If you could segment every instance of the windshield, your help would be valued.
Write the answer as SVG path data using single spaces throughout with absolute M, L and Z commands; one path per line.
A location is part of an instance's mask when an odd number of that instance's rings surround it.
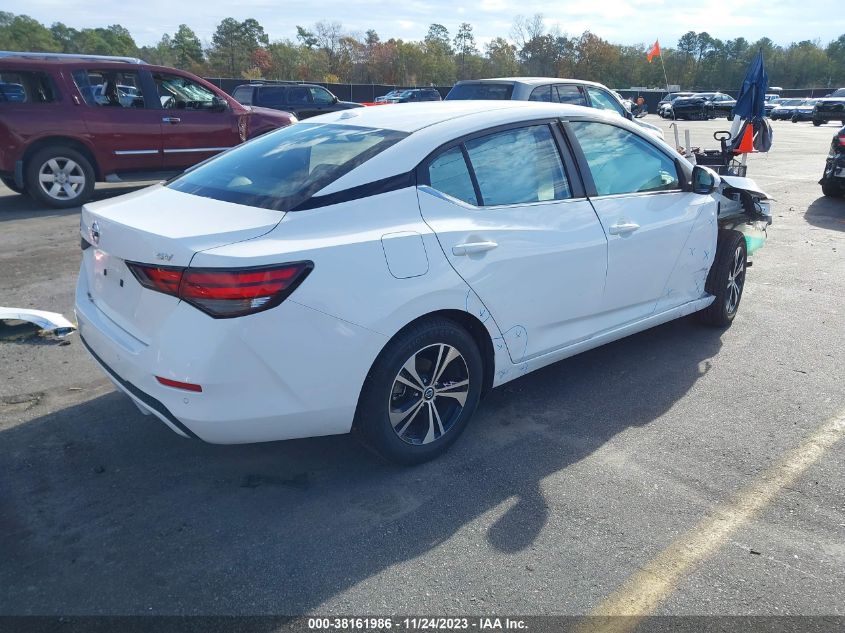
M 510 100 L 513 92 L 513 84 L 479 83 L 456 84 L 446 96 L 446 100 Z
M 830 96 L 833 97 L 845 97 L 845 88 L 840 88 L 833 92 Z
M 779 103 L 780 106 L 788 106 L 801 105 L 804 101 L 801 99 L 782 99 Z
M 291 210 L 307 200 L 322 188 L 407 136 L 405 132 L 329 124 L 310 124 L 298 123 L 258 138 L 227 152 L 185 173 L 169 183 L 168 187 L 189 194 L 251 206 L 283 211 Z

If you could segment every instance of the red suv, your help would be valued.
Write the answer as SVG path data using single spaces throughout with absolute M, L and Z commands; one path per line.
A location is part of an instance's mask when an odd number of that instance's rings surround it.
M 72 207 L 84 203 L 92 193 L 95 181 L 121 182 L 165 178 L 245 140 L 298 121 L 291 113 L 242 105 L 212 84 L 188 72 L 150 65 L 134 60 L 118 61 L 114 58 L 92 57 L 73 58 L 23 53 L 0 56 L 0 179 L 8 187 L 53 207 Z

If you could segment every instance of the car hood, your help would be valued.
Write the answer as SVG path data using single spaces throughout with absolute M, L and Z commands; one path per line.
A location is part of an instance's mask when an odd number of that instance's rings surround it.
M 252 117 L 260 118 L 268 122 L 276 122 L 280 125 L 286 125 L 292 122 L 295 118 L 293 114 L 285 111 L 257 106 L 243 106 Z

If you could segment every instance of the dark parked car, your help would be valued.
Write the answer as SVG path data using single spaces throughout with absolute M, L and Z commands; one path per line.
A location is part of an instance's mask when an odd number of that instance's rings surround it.
M 657 114 L 663 118 L 672 118 L 672 103 L 678 98 L 691 96 L 695 93 L 689 92 L 669 92 L 657 103 Z
M 780 99 L 778 104 L 773 108 L 769 114 L 769 117 L 773 120 L 790 120 L 795 112 L 797 107 L 801 105 L 805 100 L 801 98 L 787 98 L 785 99 Z
M 439 92 L 433 88 L 426 88 L 422 89 L 410 89 L 403 91 L 397 96 L 390 99 L 393 103 L 423 102 L 426 101 L 441 101 L 442 98 Z
M 688 97 L 679 97 L 672 104 L 675 119 L 709 119 L 721 117 L 730 118 L 733 109 L 736 104 L 736 100 L 726 94 L 715 92 L 701 92 Z
M 812 122 L 816 126 L 833 121 L 838 121 L 845 125 L 845 88 L 840 88 L 831 94 L 819 100 L 816 104 L 813 113 Z
M 827 196 L 840 196 L 845 195 L 845 126 L 833 137 L 829 154 L 827 158 L 823 175 L 820 181 L 822 188 L 823 194 Z
M 72 207 L 84 203 L 91 195 L 96 181 L 120 182 L 166 178 L 243 141 L 296 121 L 291 114 L 243 106 L 207 81 L 181 70 L 112 58 L 87 56 L 77 59 L 67 56 L 51 59 L 47 54 L 23 53 L 18 57 L 10 54 L 0 57 L 0 82 L 23 86 L 23 99 L 0 102 L 0 181 L 18 193 L 26 192 L 40 203 L 55 207 Z
M 793 114 L 790 120 L 794 123 L 805 121 L 811 121 L 813 117 L 813 113 L 818 99 L 804 99 L 802 103 L 794 108 Z
M 252 83 L 237 86 L 231 95 L 241 104 L 258 106 L 291 112 L 300 120 L 321 114 L 354 108 L 364 107 L 357 103 L 341 101 L 333 94 L 322 86 L 309 84 L 276 84 Z

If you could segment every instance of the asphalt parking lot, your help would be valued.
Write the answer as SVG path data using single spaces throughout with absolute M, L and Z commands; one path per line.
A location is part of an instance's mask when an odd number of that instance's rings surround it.
M 768 245 L 754 257 L 738 318 L 727 332 L 705 329 L 692 318 L 676 321 L 546 368 L 490 393 L 466 434 L 445 457 L 417 468 L 395 468 L 372 457 L 347 436 L 246 446 L 214 446 L 180 438 L 152 417 L 145 417 L 106 380 L 73 334 L 66 345 L 30 341 L 0 342 L 0 614 L 539 614 L 638 613 L 693 615 L 845 615 L 845 221 L 845 199 L 824 199 L 818 181 L 835 127 L 774 121 L 774 150 L 749 158 L 749 174 L 777 200 Z M 0 185 L 0 304 L 72 313 L 73 290 L 79 262 L 78 211 L 46 211 Z M 683 122 L 696 144 L 715 147 L 709 136 L 726 122 Z M 103 187 L 97 197 L 122 194 L 131 188 Z

